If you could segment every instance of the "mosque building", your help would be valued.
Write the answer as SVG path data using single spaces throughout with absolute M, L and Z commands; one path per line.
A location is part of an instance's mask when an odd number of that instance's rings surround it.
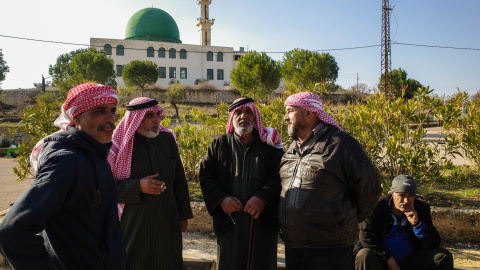
M 125 33 L 125 39 L 112 39 L 90 38 L 90 46 L 103 49 L 114 61 L 117 85 L 122 86 L 124 82 L 121 76 L 124 66 L 133 60 L 148 60 L 157 64 L 160 74 L 156 84 L 163 85 L 169 84 L 173 79 L 182 84 L 193 84 L 198 80 L 206 80 L 215 85 L 221 86 L 230 84 L 230 72 L 236 65 L 241 55 L 245 53 L 242 47 L 237 52 L 231 47 L 211 46 L 211 27 L 214 23 L 214 19 L 209 19 L 209 6 L 212 0 L 197 0 L 201 11 L 201 16 L 197 19 L 202 45 L 182 44 L 178 27 L 174 19 L 166 12 L 157 8 L 145 8 L 135 13 L 128 22 Z

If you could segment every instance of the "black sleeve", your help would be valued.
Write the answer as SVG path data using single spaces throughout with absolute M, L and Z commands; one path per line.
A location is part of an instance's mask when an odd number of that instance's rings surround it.
M 115 181 L 117 186 L 118 200 L 119 203 L 130 204 L 138 204 L 141 202 L 140 197 L 140 182 L 141 178 L 128 178 L 130 179 L 117 180 Z
M 179 154 L 178 149 L 172 136 L 172 142 L 171 142 L 175 159 L 175 173 L 173 186 L 175 199 L 176 201 L 178 214 L 180 220 L 186 220 L 194 217 L 191 210 L 188 186 L 183 165 Z
M 64 208 L 68 207 L 69 202 L 77 200 L 76 196 L 81 196 L 84 194 L 73 194 L 69 192 L 81 171 L 77 169 L 80 167 L 71 165 L 79 163 L 72 155 L 62 156 L 61 154 L 48 159 L 40 165 L 34 183 L 20 196 L 6 215 L 0 225 L 0 248 L 1 252 L 15 269 L 54 269 L 45 246 L 43 237 L 38 234 L 44 230 L 48 221 Z
M 376 172 L 376 171 L 367 155 L 361 146 L 356 140 L 349 136 L 348 136 L 347 140 L 350 146 L 348 150 L 352 152 L 346 152 L 343 154 L 348 156 L 344 157 L 349 160 L 349 166 L 347 174 L 349 179 L 348 183 L 349 183 L 357 209 L 357 214 L 358 222 L 360 222 L 368 216 L 375 208 L 382 191 L 380 181 Z
M 219 213 L 223 212 L 220 206 L 220 202 L 229 195 L 224 189 L 220 182 L 221 179 L 218 179 L 218 172 L 220 165 L 219 166 L 220 161 L 219 158 L 221 150 L 220 147 L 222 138 L 226 140 L 226 136 L 223 136 L 218 139 L 215 139 L 209 146 L 205 157 L 200 164 L 199 175 L 199 179 L 206 206 L 209 213 L 213 216 Z
M 266 146 L 266 157 L 269 163 L 269 170 L 266 175 L 267 178 L 262 188 L 257 191 L 255 195 L 264 201 L 271 211 L 272 211 L 276 214 L 278 206 L 279 199 L 281 188 L 281 182 L 279 173 L 281 160 L 284 152 L 282 149 L 278 149 L 271 146 Z

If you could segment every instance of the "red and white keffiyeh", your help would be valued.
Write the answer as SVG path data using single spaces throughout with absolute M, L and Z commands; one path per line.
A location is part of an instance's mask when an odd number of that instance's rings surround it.
M 96 83 L 84 83 L 79 85 L 78 85 L 69 90 L 66 101 L 62 106 L 60 116 L 55 120 L 54 125 L 59 127 L 61 130 L 65 131 L 68 126 L 74 126 L 73 118 L 78 115 L 92 108 L 97 106 L 111 103 L 118 104 L 119 99 L 116 92 L 112 87 Z M 32 151 L 30 158 L 30 163 L 36 172 L 40 152 L 44 144 L 44 138 L 41 138 L 35 146 Z
M 72 88 L 68 93 L 67 98 L 61 109 L 62 111 L 61 115 L 55 120 L 54 124 L 64 130 L 66 130 L 66 126 L 73 125 L 73 118 L 78 115 L 94 107 L 105 104 L 111 103 L 118 104 L 118 97 L 116 91 L 112 87 L 95 83 L 83 83 Z
M 131 163 L 134 140 L 134 136 L 144 117 L 147 112 L 161 112 L 161 121 L 165 118 L 162 107 L 158 105 L 156 105 L 146 108 L 137 110 L 127 111 L 113 133 L 112 145 L 107 159 L 111 167 L 113 174 L 115 180 L 122 180 L 130 177 L 131 173 Z M 130 105 L 145 103 L 154 100 L 146 97 L 140 97 L 132 100 L 129 104 Z M 175 137 L 174 131 L 166 128 L 160 124 L 159 128 L 161 132 L 166 132 L 171 133 Z M 121 218 L 125 204 L 118 204 L 118 210 L 119 218 Z
M 323 100 L 318 96 L 310 92 L 301 92 L 290 96 L 285 100 L 284 106 L 290 106 L 299 107 L 306 110 L 310 111 L 316 114 L 316 115 L 323 123 L 332 125 L 336 127 L 340 130 L 343 131 L 343 130 L 338 124 L 333 117 L 328 114 L 324 111 L 324 107 Z
M 254 103 L 250 102 L 239 106 L 234 109 L 230 111 L 229 116 L 226 127 L 226 134 L 230 133 L 234 131 L 233 121 L 233 117 L 235 110 L 240 109 L 247 107 L 251 109 L 255 117 L 254 127 L 259 133 L 261 140 L 272 146 L 280 149 L 284 149 L 283 144 L 281 140 L 278 132 L 276 129 L 269 127 L 263 127 L 261 117 L 258 109 Z M 242 97 L 237 99 L 232 103 L 234 103 L 247 98 Z

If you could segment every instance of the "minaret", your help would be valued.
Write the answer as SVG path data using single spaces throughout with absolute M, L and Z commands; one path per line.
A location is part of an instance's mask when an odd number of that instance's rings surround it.
M 201 32 L 201 45 L 204 46 L 211 46 L 211 27 L 214 23 L 214 19 L 209 19 L 209 5 L 211 4 L 211 0 L 197 0 L 197 2 L 201 7 L 201 17 L 196 20 L 198 20 L 198 24 L 196 26 L 200 27 L 199 31 Z

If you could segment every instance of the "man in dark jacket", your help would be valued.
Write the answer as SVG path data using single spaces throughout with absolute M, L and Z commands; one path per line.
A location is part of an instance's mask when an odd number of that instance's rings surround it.
M 354 269 L 353 245 L 358 233 L 358 223 L 366 217 L 374 208 L 382 190 L 376 173 L 367 155 L 357 141 L 343 131 L 331 116 L 324 112 L 323 102 L 318 96 L 308 92 L 303 92 L 291 96 L 285 101 L 286 111 L 285 119 L 288 125 L 288 134 L 293 140 L 289 148 L 282 159 L 280 173 L 282 188 L 279 206 L 279 214 L 282 236 L 286 246 L 286 267 L 293 270 L 312 269 Z
M 115 91 L 111 87 L 93 83 L 85 83 L 71 89 L 62 108 L 62 114 L 54 123 L 63 130 L 43 139 L 32 153 L 33 166 L 38 166 L 34 182 L 14 204 L 0 224 L 0 251 L 15 269 L 20 270 L 66 269 L 71 270 L 111 270 L 124 269 L 125 248 L 117 214 L 117 196 L 115 183 L 109 165 L 106 160 L 115 124 L 115 114 L 118 98 Z
M 449 251 L 439 247 L 441 239 L 439 234 L 433 225 L 429 205 L 415 198 L 417 184 L 411 176 L 399 175 L 392 181 L 391 194 L 381 197 L 377 206 L 374 210 L 361 224 L 360 240 L 355 249 L 359 250 L 356 257 L 356 269 L 373 269 L 377 270 L 388 269 L 442 269 L 446 270 L 453 269 L 453 258 Z
M 230 113 L 227 127 L 226 134 L 214 140 L 209 147 L 207 154 L 200 167 L 200 174 L 199 178 L 207 209 L 212 217 L 218 245 L 217 259 L 219 270 L 263 270 L 276 269 L 277 263 L 278 224 L 277 212 L 278 200 L 281 187 L 278 171 L 281 158 L 283 154 L 283 147 L 277 131 L 271 128 L 263 127 L 258 109 L 251 98 L 239 98 L 233 102 L 229 109 Z

